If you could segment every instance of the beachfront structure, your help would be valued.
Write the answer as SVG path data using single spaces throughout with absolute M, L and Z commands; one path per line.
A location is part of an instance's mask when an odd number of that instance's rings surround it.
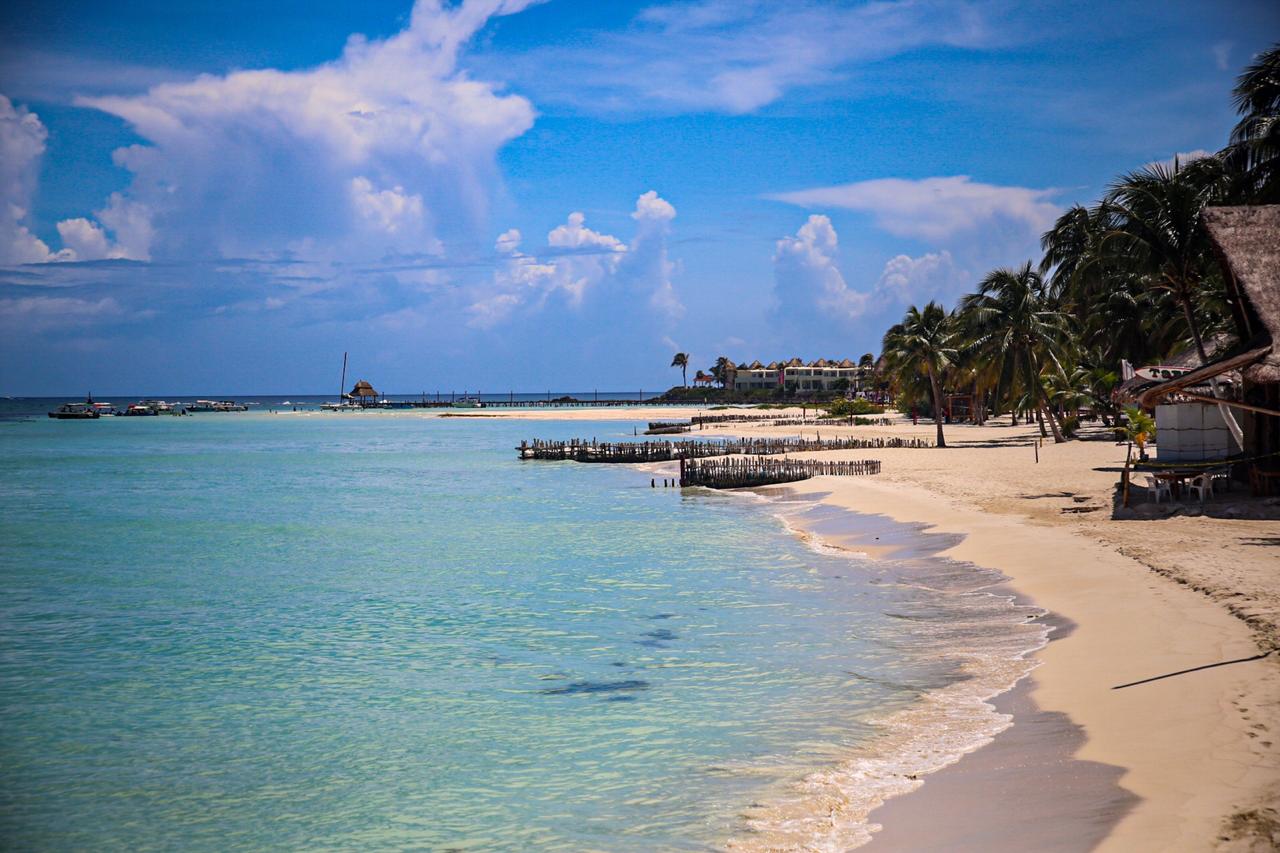
M 362 405 L 376 403 L 379 397 L 378 393 L 371 385 L 368 381 L 361 379 L 355 383 L 350 393 L 346 395 L 348 399 Z
M 1207 208 L 1202 217 L 1219 257 L 1227 286 L 1228 299 L 1238 332 L 1235 344 L 1226 346 L 1206 364 L 1140 391 L 1137 396 L 1142 407 L 1161 409 L 1167 401 L 1220 410 L 1226 406 L 1239 421 L 1244 459 L 1256 465 L 1255 476 L 1275 469 L 1280 449 L 1280 244 L 1280 205 Z M 1229 394 L 1220 392 L 1215 397 L 1206 385 L 1238 376 L 1239 381 Z M 1164 430 L 1158 430 L 1160 445 L 1165 442 Z
M 831 391 L 857 387 L 859 382 L 869 371 L 846 358 L 840 361 L 821 359 L 806 363 L 797 357 L 785 362 L 771 362 L 767 366 L 756 360 L 750 364 L 744 363 L 730 368 L 726 384 L 732 386 L 735 392 L 787 388 L 800 392 Z

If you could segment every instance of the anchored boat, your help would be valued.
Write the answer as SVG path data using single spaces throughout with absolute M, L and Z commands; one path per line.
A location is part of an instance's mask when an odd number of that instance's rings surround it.
M 48 412 L 48 417 L 54 419 L 98 419 L 100 414 L 91 401 L 84 403 L 68 403 L 61 406 L 56 410 Z

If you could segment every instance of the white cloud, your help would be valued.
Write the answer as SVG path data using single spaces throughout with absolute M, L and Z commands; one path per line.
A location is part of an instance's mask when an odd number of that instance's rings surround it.
M 875 287 L 876 292 L 883 302 L 901 305 L 922 304 L 935 299 L 945 300 L 958 286 L 962 286 L 967 282 L 963 274 L 957 267 L 950 252 L 945 250 L 935 253 L 927 253 L 916 258 L 901 253 L 887 262 Z
M 56 226 L 64 247 L 79 259 L 95 259 L 106 258 L 111 249 L 108 237 L 100 225 L 85 218 L 82 217 L 60 221 Z
M 491 282 L 468 308 L 470 326 L 489 329 L 509 319 L 519 310 L 533 313 L 542 309 L 554 297 L 559 296 L 570 311 L 582 313 L 593 302 L 601 311 L 632 311 L 636 298 L 643 298 L 653 313 L 668 320 L 678 318 L 684 310 L 671 280 L 677 265 L 669 259 L 667 240 L 677 209 L 653 190 L 640 195 L 631 216 L 636 223 L 636 232 L 630 243 L 587 226 L 583 212 L 572 212 L 565 223 L 554 228 L 547 234 L 547 247 L 540 257 L 520 252 L 522 234 L 513 228 L 498 237 L 494 246 L 499 259 Z
M 703 0 L 649 6 L 623 32 L 598 32 L 579 36 L 572 47 L 543 46 L 522 54 L 481 57 L 481 65 L 491 74 L 508 74 L 545 100 L 567 102 L 598 111 L 649 109 L 670 110 L 708 110 L 745 114 L 775 101 L 791 90 L 839 82 L 847 86 L 849 68 L 928 45 L 976 47 L 992 44 L 996 36 L 971 5 L 928 0 L 908 3 L 875 2 L 848 6 L 801 0 L 781 4 L 760 0 Z
M 352 35 L 339 59 L 310 69 L 241 71 L 155 85 L 142 95 L 87 97 L 77 102 L 122 118 L 146 143 L 117 150 L 115 162 L 132 173 L 132 183 L 97 219 L 117 236 L 117 253 L 127 257 L 256 256 L 291 249 L 295 255 L 350 260 L 400 253 L 438 252 L 444 232 L 470 238 L 480 227 L 500 180 L 494 160 L 496 150 L 531 127 L 535 112 L 528 101 L 458 71 L 460 47 L 491 17 L 521 11 L 531 0 L 474 0 L 450 7 L 436 0 L 418 0 L 406 30 L 379 42 Z M 102 243 L 77 223 L 69 232 L 100 250 Z
M 819 337 L 831 330 L 849 330 L 862 318 L 873 317 L 886 310 L 898 311 L 910 304 L 921 304 L 932 299 L 947 301 L 961 291 L 968 281 L 949 251 L 931 252 L 918 257 L 900 254 L 887 261 L 874 285 L 869 290 L 860 290 L 849 285 L 839 266 L 839 245 L 837 232 L 827 216 L 811 214 L 794 236 L 785 237 L 777 242 L 774 255 L 774 315 L 816 333 Z
M 779 315 L 801 321 L 812 320 L 847 322 L 860 317 L 866 308 L 869 295 L 850 288 L 837 265 L 838 251 L 838 237 L 829 217 L 812 214 L 793 237 L 785 237 L 777 242 L 773 258 L 775 281 L 774 287 L 775 309 Z
M 1037 236 L 1051 226 L 1059 211 L 1058 206 L 1047 200 L 1056 194 L 1056 190 L 994 185 L 972 181 L 967 175 L 916 180 L 888 178 L 775 194 L 771 198 L 807 208 L 838 208 L 870 214 L 878 227 L 896 236 L 943 242 L 974 231 L 995 229 L 1019 231 Z
M 30 206 L 36 187 L 39 162 L 45 150 L 47 131 L 37 116 L 22 107 L 15 107 L 6 96 L 0 95 L 0 263 L 13 264 L 46 262 L 55 258 L 47 244 L 31 232 L 27 225 Z
M 1225 40 L 1214 43 L 1210 48 L 1214 58 L 1216 67 L 1220 70 L 1225 71 L 1229 69 L 1230 65 L 1230 55 L 1234 45 L 1233 41 Z
M 622 264 L 622 272 L 640 292 L 648 292 L 650 306 L 670 318 L 675 319 L 683 315 L 684 309 L 670 280 L 676 266 L 668 257 L 667 241 L 670 231 L 670 224 L 676 216 L 675 208 L 651 189 L 638 198 L 632 217 L 638 224 L 637 233 Z
M 1155 166 L 1161 166 L 1167 168 L 1172 169 L 1176 163 L 1181 166 L 1196 160 L 1216 156 L 1215 152 L 1202 149 L 1196 149 L 1186 152 L 1179 152 L 1165 159 L 1153 161 L 1144 164 L 1144 168 L 1149 168 Z
M 401 185 L 387 189 L 375 190 L 371 181 L 362 175 L 351 180 L 351 199 L 357 213 L 377 230 L 391 235 L 420 226 L 423 218 L 423 200 L 421 195 L 407 193 Z
M 82 326 L 107 317 L 117 317 L 124 312 L 114 298 L 106 297 L 96 300 L 89 300 L 65 297 L 30 297 L 0 299 L 0 322 L 12 332 L 28 333 Z

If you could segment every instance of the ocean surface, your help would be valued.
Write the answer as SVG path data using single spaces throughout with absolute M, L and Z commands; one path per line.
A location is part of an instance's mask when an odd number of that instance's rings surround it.
M 512 451 L 522 438 L 630 437 L 632 422 L 532 422 L 314 413 L 63 420 L 9 418 L 0 427 L 0 836 L 10 849 L 228 849 L 693 850 L 798 846 L 837 849 L 866 839 L 868 810 L 1009 724 L 984 701 L 1030 670 L 1024 653 L 1044 642 L 1036 610 L 1014 603 L 992 574 L 929 556 L 925 538 L 877 519 L 839 518 L 809 499 L 778 500 L 650 487 L 650 473 L 623 466 L 520 462 Z M 872 560 L 816 544 L 792 532 L 799 525 L 858 529 L 907 546 L 895 559 Z

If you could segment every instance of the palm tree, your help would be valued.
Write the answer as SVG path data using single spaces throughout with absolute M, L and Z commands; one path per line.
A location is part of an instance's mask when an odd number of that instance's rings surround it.
M 963 298 L 959 310 L 971 332 L 971 347 L 987 361 L 999 364 L 1019 381 L 1030 405 L 1040 418 L 1048 421 L 1055 441 L 1059 443 L 1065 440 L 1042 381 L 1042 373 L 1049 366 L 1062 373 L 1059 356 L 1067 339 L 1066 318 L 1050 295 L 1043 277 L 1027 263 L 1017 270 L 1002 268 L 992 272 L 980 283 L 978 291 Z
M 1112 186 L 1102 204 L 1107 207 L 1111 225 L 1103 237 L 1106 255 L 1122 270 L 1139 275 L 1147 288 L 1166 291 L 1176 300 L 1202 364 L 1208 361 L 1198 314 L 1207 283 L 1216 276 L 1209 241 L 1200 219 L 1205 206 L 1222 195 L 1226 172 L 1217 157 L 1205 157 L 1183 167 L 1154 164 L 1121 177 Z
M 950 318 L 945 310 L 932 300 L 922 310 L 912 305 L 901 322 L 890 329 L 883 338 L 883 355 L 888 370 L 900 384 L 909 385 L 915 378 L 923 376 L 928 378 L 933 404 L 933 413 L 936 426 L 936 442 L 938 447 L 946 447 L 943 426 L 943 404 L 941 386 L 942 373 L 955 359 L 956 353 L 953 343 L 954 335 Z
M 728 376 L 734 366 L 732 361 L 728 357 L 720 356 L 711 370 L 711 374 L 723 387 L 727 386 Z
M 1258 55 L 1239 77 L 1233 93 L 1234 104 L 1241 117 L 1231 134 L 1230 143 L 1223 153 L 1225 159 L 1241 175 L 1243 186 L 1242 201 L 1258 204 L 1280 203 L 1280 43 Z
M 687 353 L 677 352 L 674 356 L 670 366 L 675 367 L 680 367 L 682 371 L 682 385 L 687 388 L 687 367 L 689 363 L 689 357 Z

